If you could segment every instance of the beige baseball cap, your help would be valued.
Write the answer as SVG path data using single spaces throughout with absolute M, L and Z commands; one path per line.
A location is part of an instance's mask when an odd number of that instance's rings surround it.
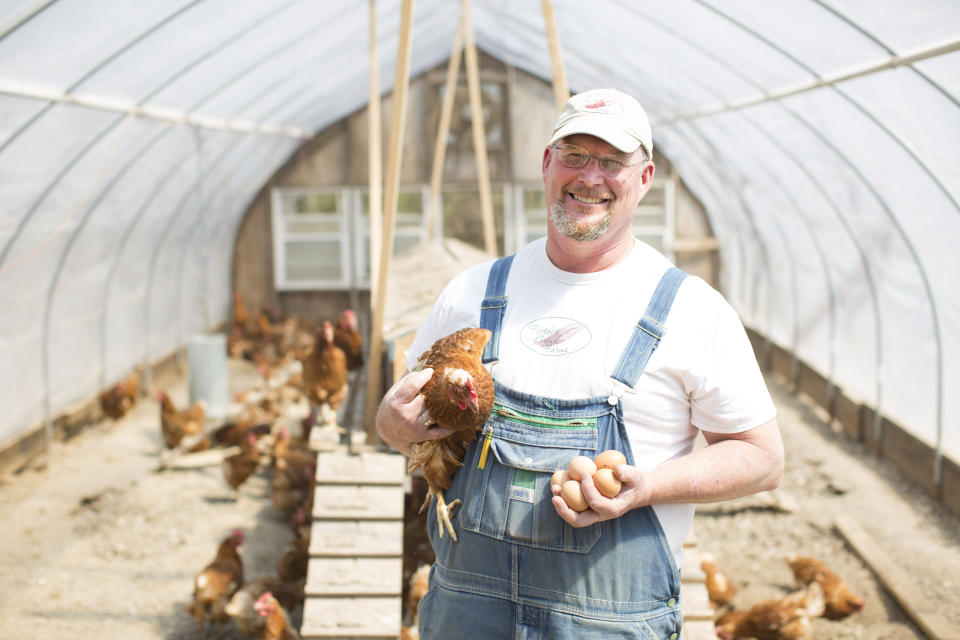
M 574 95 L 567 101 L 556 122 L 551 140 L 550 145 L 567 136 L 577 134 L 589 134 L 600 138 L 626 153 L 633 153 L 639 146 L 643 146 L 649 158 L 652 159 L 652 134 L 649 121 L 642 107 L 637 100 L 627 94 L 612 88 L 585 91 Z

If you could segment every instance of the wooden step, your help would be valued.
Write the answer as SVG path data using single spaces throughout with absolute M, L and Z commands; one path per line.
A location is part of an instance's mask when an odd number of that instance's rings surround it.
M 401 578 L 402 574 L 402 557 L 381 557 L 377 558 L 355 557 L 323 557 L 309 559 L 305 595 L 310 596 L 400 596 L 402 592 Z
M 404 483 L 406 479 L 406 464 L 404 456 L 374 451 L 350 453 L 344 445 L 332 446 L 332 441 L 314 443 L 318 452 L 304 610 L 301 635 L 304 639 L 355 640 L 396 639 L 400 631 L 403 558 Z
M 332 557 L 341 556 L 403 556 L 403 520 L 368 521 L 360 520 L 320 520 L 312 522 L 309 552 L 311 557 L 324 556 Z
M 398 637 L 401 624 L 401 606 L 399 597 L 306 597 L 305 602 L 301 635 L 304 640 L 321 639 L 389 639 L 394 640 Z
M 314 519 L 381 520 L 390 519 L 403 520 L 404 499 L 402 485 L 326 485 L 316 485 L 314 492 L 314 502 L 312 514 Z
M 364 452 L 356 454 L 347 454 L 339 452 L 318 452 L 317 457 L 316 482 L 320 484 L 403 485 L 406 469 L 405 457 L 399 455 L 377 452 Z

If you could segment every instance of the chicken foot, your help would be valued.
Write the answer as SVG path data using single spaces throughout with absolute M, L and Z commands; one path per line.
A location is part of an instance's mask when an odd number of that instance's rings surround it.
M 436 494 L 437 506 L 437 517 L 440 539 L 444 534 L 444 527 L 446 527 L 452 538 L 456 543 L 458 539 L 451 522 L 452 512 L 454 508 L 462 503 L 461 499 L 456 499 L 448 504 L 444 501 L 443 491 L 438 490 Z

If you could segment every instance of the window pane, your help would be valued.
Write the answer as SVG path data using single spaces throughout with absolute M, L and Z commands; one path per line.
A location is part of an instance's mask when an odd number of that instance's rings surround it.
M 523 206 L 525 210 L 539 209 L 543 209 L 545 205 L 544 202 L 544 194 L 543 190 L 529 189 L 525 189 L 523 193 Z
M 289 211 L 296 213 L 336 213 L 341 210 L 339 193 L 312 193 L 310 194 L 304 194 L 288 196 L 292 201 Z
M 343 276 L 340 264 L 340 242 L 335 241 L 313 241 L 307 242 L 291 241 L 286 244 L 286 275 L 288 281 L 331 280 L 341 280 Z
M 286 231 L 291 234 L 304 233 L 340 232 L 340 218 L 339 214 L 305 214 L 291 215 L 289 214 L 284 216 Z

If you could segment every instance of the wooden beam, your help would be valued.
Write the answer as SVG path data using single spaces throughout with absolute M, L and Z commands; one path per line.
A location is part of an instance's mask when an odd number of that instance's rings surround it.
M 542 0 L 542 8 L 546 26 L 546 31 L 550 53 L 553 78 L 553 90 L 558 110 L 561 110 L 570 96 L 562 58 L 562 54 L 552 0 Z
M 945 616 L 936 609 L 936 603 L 923 597 L 922 593 L 909 570 L 894 563 L 889 557 L 857 522 L 846 516 L 838 516 L 835 521 L 835 527 L 873 571 L 888 591 L 917 625 L 931 638 L 942 640 L 960 640 L 960 630 L 954 629 Z
M 398 205 L 399 183 L 407 105 L 412 37 L 412 20 L 414 0 L 403 0 L 395 78 L 392 97 L 392 107 L 384 192 L 383 239 L 377 278 L 377 295 L 372 304 L 373 318 L 371 330 L 371 340 L 367 382 L 367 400 L 365 413 L 367 445 L 376 445 L 379 440 L 375 424 L 376 414 L 381 397 L 382 365 L 382 344 L 387 282 L 393 245 L 395 223 Z
M 469 0 L 462 0 L 462 16 L 466 46 L 466 61 L 472 128 L 481 210 L 481 215 L 485 250 L 492 255 L 497 255 L 496 238 L 495 234 L 489 174 L 478 69 L 479 69 L 478 57 L 473 35 Z
M 381 111 L 379 87 L 379 66 L 376 29 L 376 0 L 370 0 L 370 59 L 368 117 L 368 169 L 369 219 L 370 301 L 377 299 L 377 276 L 379 272 L 379 259 L 382 248 L 382 230 L 383 226 L 382 205 Z
M 464 28 L 464 20 L 462 15 L 456 32 L 447 71 L 443 101 L 437 129 L 430 186 L 430 199 L 427 212 L 427 240 L 433 240 L 435 236 L 439 214 L 440 194 L 447 141 L 449 132 L 463 49 L 462 39 Z

